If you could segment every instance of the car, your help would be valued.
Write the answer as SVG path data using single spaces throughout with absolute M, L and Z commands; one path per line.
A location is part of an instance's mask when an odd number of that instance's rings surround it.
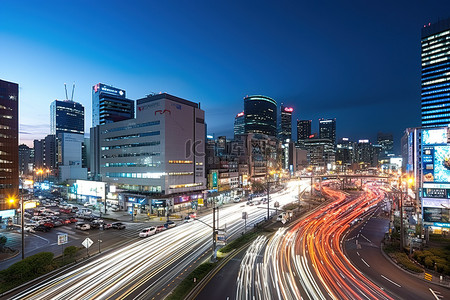
M 75 223 L 78 222 L 78 219 L 74 218 L 76 217 L 73 217 L 69 218 L 69 219 L 71 223 Z
M 156 232 L 156 227 L 148 227 L 150 228 L 145 228 L 139 233 L 139 237 L 147 237 L 155 234 Z
M 119 211 L 119 207 L 117 206 L 112 206 L 111 209 L 114 213 L 115 212 Z
M 70 219 L 62 219 L 63 224 L 66 225 L 73 223 L 71 222 Z
M 57 221 L 53 222 L 54 227 L 62 226 L 64 223 L 62 221 L 58 220 L 55 220 Z
M 24 232 L 33 233 L 35 233 L 34 227 L 36 226 L 25 225 L 23 229 L 24 229 Z
M 43 225 L 42 224 L 35 227 L 34 228 L 35 231 L 38 231 L 47 232 L 51 230 L 51 228 Z
M 170 228 L 174 227 L 177 225 L 172 221 L 167 221 L 164 225 L 167 229 Z
M 87 230 L 91 229 L 91 228 L 90 224 L 84 223 L 77 223 L 75 227 L 75 229 L 83 230 Z
M 184 219 L 184 223 L 192 222 L 196 219 L 189 216 L 186 216 Z
M 239 203 L 241 201 L 240 197 L 235 197 L 233 201 L 235 203 Z
M 116 223 L 112 223 L 111 226 L 114 229 L 124 229 L 126 228 L 125 224 L 124 224 L 120 222 L 114 222 Z
M 112 228 L 112 224 L 108 223 L 104 223 L 103 225 L 103 229 L 111 229 Z
M 50 221 L 46 221 L 46 222 L 41 225 L 43 225 L 47 227 L 53 228 L 54 227 L 54 223 Z
M 164 225 L 160 225 L 156 227 L 156 232 L 161 232 L 167 229 Z

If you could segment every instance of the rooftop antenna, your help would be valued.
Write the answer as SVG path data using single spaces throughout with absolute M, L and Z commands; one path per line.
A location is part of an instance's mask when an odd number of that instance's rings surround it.
M 71 101 L 73 101 L 73 98 L 75 86 L 75 82 L 73 82 L 73 87 L 72 92 Z
M 66 98 L 66 100 L 68 100 L 67 87 L 66 83 L 64 83 Z

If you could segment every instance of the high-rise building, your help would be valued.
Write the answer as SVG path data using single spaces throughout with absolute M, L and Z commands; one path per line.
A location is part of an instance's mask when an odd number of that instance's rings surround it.
M 116 88 L 100 83 L 93 86 L 92 93 L 92 127 L 99 125 L 130 119 L 134 118 L 135 111 L 134 106 L 134 101 L 126 98 L 126 91 L 121 89 Z
M 19 207 L 19 203 L 18 199 L 19 193 L 19 173 L 18 150 L 18 104 L 19 88 L 18 84 L 2 80 L 0 80 L 0 115 L 2 116 L 0 119 L 0 178 L 0 211 L 17 208 Z
M 313 138 L 311 139 L 304 140 L 305 146 L 306 151 L 307 149 L 307 157 L 309 165 L 322 168 L 328 170 L 332 170 L 335 163 L 335 156 L 334 145 L 330 139 L 321 139 Z
M 236 115 L 234 123 L 234 136 L 245 134 L 245 117 L 244 112 L 241 112 Z
M 301 140 L 305 140 L 309 138 L 311 135 L 311 126 L 312 120 L 297 120 L 297 143 L 300 143 Z
M 199 104 L 164 93 L 137 99 L 136 118 L 97 126 L 91 129 L 91 171 L 93 176 L 102 180 L 123 190 L 153 197 L 172 194 L 173 204 L 179 204 L 193 198 L 189 198 L 189 193 L 195 193 L 195 197 L 201 196 L 201 191 L 206 188 L 205 162 L 205 140 L 206 134 L 205 115 Z M 132 202 L 132 198 L 124 195 L 124 202 L 119 206 L 126 207 L 125 202 Z
M 255 96 L 248 96 L 244 98 L 245 129 L 245 133 L 258 133 L 265 134 L 269 136 L 276 137 L 277 135 L 277 102 L 273 99 L 266 96 L 257 95 Z
M 57 157 L 57 144 L 55 135 L 47 135 L 44 139 L 40 140 L 34 140 L 34 167 L 37 169 L 43 169 L 43 168 L 51 170 L 51 171 L 56 170 L 58 158 Z
M 381 148 L 379 159 L 388 162 L 389 158 L 394 156 L 394 142 L 393 135 L 390 133 L 385 133 L 379 132 L 377 135 L 377 141 Z
M 432 127 L 447 126 L 450 122 L 450 72 L 448 71 L 450 67 L 450 46 L 449 42 L 450 36 L 450 18 L 431 24 L 425 25 L 422 29 L 421 43 L 422 73 L 421 85 L 422 121 L 422 127 Z
M 347 169 L 352 165 L 355 160 L 355 147 L 354 143 L 349 140 L 349 138 L 342 138 L 338 143 L 336 147 L 336 154 L 335 158 L 336 160 L 336 164 L 340 171 L 343 171 Z
M 25 144 L 21 144 L 20 146 L 19 144 L 19 174 L 21 175 L 32 174 L 33 170 L 34 160 L 34 150 L 26 145 Z
M 80 104 L 76 102 L 69 100 L 56 100 L 51 103 L 50 110 L 50 128 L 51 134 L 67 133 L 84 134 L 84 107 Z
M 322 139 L 327 139 L 331 140 L 333 144 L 336 144 L 336 119 L 319 119 L 319 138 Z
M 293 108 L 291 107 L 287 107 L 283 105 L 281 105 L 280 116 L 280 121 L 279 140 L 283 143 L 287 142 L 288 140 L 292 142 L 292 118 Z

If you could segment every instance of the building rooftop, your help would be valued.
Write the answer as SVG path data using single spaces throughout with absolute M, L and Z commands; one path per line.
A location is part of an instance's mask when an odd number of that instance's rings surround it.
M 178 103 L 190 106 L 196 108 L 200 108 L 198 104 L 172 95 L 165 93 L 160 93 L 162 94 L 148 95 L 147 94 L 146 98 L 138 99 L 137 101 L 137 105 L 159 100 L 163 99 L 167 99 Z

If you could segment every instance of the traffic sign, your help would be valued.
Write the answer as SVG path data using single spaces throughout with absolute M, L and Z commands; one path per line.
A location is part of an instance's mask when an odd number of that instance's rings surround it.
M 68 243 L 68 234 L 64 233 L 66 234 L 58 234 L 57 237 L 58 245 L 62 245 Z
M 90 238 L 86 238 L 82 243 L 82 244 L 85 248 L 89 248 L 93 243 L 93 242 Z
M 432 275 L 428 273 L 425 273 L 424 275 L 424 279 L 431 281 L 432 279 Z

